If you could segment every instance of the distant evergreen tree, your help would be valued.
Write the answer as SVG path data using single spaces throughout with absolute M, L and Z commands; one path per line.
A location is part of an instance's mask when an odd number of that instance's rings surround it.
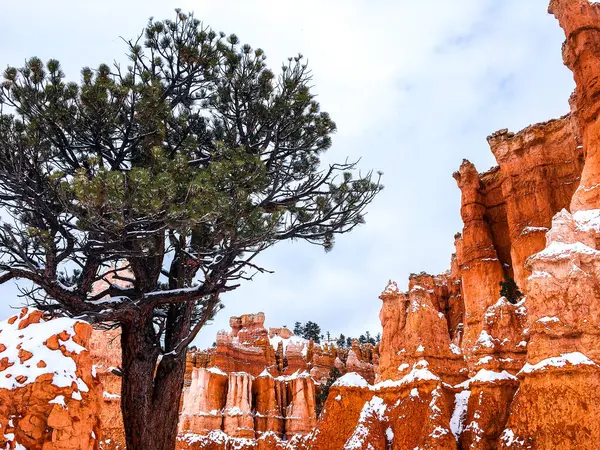
M 510 303 L 515 304 L 519 302 L 523 296 L 522 292 L 519 289 L 515 281 L 512 278 L 508 277 L 502 282 L 500 282 L 500 295 L 506 298 Z
M 378 345 L 381 341 L 381 333 L 378 333 L 376 336 L 376 342 Z
M 316 343 L 321 343 L 321 330 L 320 326 L 316 323 L 311 321 L 307 321 L 303 328 L 304 333 L 303 334 L 304 339 L 312 339 Z
M 367 343 L 367 340 L 365 335 L 361 334 L 358 339 L 358 340 L 360 344 L 364 344 Z
M 339 348 L 343 348 L 346 347 L 346 337 L 342 334 L 341 333 L 339 337 L 337 340 L 337 344 Z
M 301 322 L 295 322 L 293 333 L 298 336 L 303 336 L 304 332 L 304 327 L 303 327 Z
M 353 339 L 350 337 L 348 337 L 346 341 L 347 345 L 348 348 L 352 347 L 352 343 Z
M 366 343 L 374 345 L 376 344 L 376 342 L 375 338 L 372 337 L 369 331 L 366 331 L 365 335 Z
M 317 417 L 321 414 L 325 403 L 329 394 L 330 388 L 335 382 L 335 381 L 341 377 L 341 373 L 336 367 L 332 367 L 330 371 L 328 380 L 325 384 L 321 386 L 320 390 L 316 397 L 316 407 Z

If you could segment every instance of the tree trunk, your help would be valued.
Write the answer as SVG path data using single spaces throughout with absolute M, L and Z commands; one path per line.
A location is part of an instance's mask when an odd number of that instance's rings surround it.
M 165 357 L 157 366 L 159 351 L 152 323 L 147 324 L 122 325 L 121 343 L 122 347 L 122 371 L 121 408 L 123 416 L 127 450 L 175 450 L 179 415 L 179 409 L 183 387 L 185 370 L 185 351 L 177 358 Z

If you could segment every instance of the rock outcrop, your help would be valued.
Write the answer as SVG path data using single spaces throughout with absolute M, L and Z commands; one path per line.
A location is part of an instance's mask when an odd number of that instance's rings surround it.
M 190 383 L 193 368 L 205 368 L 216 367 L 227 373 L 244 372 L 256 377 L 265 370 L 276 376 L 285 376 L 304 371 L 310 372 L 315 381 L 324 382 L 328 379 L 331 368 L 335 366 L 343 373 L 350 372 L 357 372 L 373 383 L 378 362 L 378 348 L 369 344 L 360 345 L 356 341 L 351 348 L 339 348 L 332 343 L 315 344 L 311 341 L 295 336 L 288 328 L 264 328 L 265 316 L 263 312 L 230 317 L 231 331 L 219 331 L 216 338 L 216 347 L 206 350 L 192 351 L 188 353 L 186 377 Z
M 53 450 L 97 450 L 100 431 L 100 385 L 95 377 L 91 357 L 87 350 L 92 329 L 88 323 L 65 318 L 48 320 L 41 311 L 25 308 L 18 315 L 0 323 L 0 447 L 4 449 Z

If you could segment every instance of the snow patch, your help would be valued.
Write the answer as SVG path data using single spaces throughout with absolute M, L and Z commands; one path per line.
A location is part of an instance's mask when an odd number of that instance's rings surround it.
M 551 367 L 555 367 L 559 368 L 564 367 L 568 364 L 575 365 L 596 365 L 592 360 L 580 352 L 573 352 L 560 355 L 561 356 L 547 358 L 535 364 L 526 363 L 522 370 L 518 373 L 528 374 L 547 369 Z
M 355 372 L 351 372 L 344 375 L 337 380 L 335 382 L 332 386 L 342 387 L 358 387 L 365 388 L 370 387 L 368 383 L 362 376 Z
M 496 372 L 491 370 L 485 369 L 480 369 L 475 376 L 463 382 L 456 386 L 458 388 L 468 389 L 471 383 L 476 382 L 485 382 L 492 383 L 503 380 L 517 380 L 517 377 L 516 377 L 505 370 L 501 372 Z
M 32 323 L 20 330 L 18 326 L 37 310 L 29 308 L 26 315 L 10 324 L 8 320 L 0 322 L 0 342 L 6 346 L 6 350 L 0 353 L 1 358 L 7 358 L 10 366 L 3 370 L 0 379 L 0 388 L 12 390 L 34 382 L 40 376 L 46 374 L 53 374 L 52 384 L 58 387 L 69 387 L 74 381 L 80 391 L 88 392 L 88 387 L 76 374 L 77 367 L 73 358 L 62 353 L 61 349 L 52 350 L 43 344 L 52 336 L 66 333 L 69 337 L 65 340 L 58 339 L 59 345 L 72 354 L 79 354 L 86 349 L 72 340 L 75 333 L 74 326 L 79 321 L 68 318 L 58 318 L 38 323 Z M 31 357 L 21 363 L 19 356 L 20 350 L 32 353 Z M 37 367 L 41 364 L 45 367 Z
M 464 423 L 467 415 L 467 410 L 468 402 L 471 391 L 469 390 L 464 390 L 456 394 L 455 399 L 455 406 L 450 422 L 450 426 L 452 433 L 457 440 L 462 433 L 464 429 L 465 425 Z

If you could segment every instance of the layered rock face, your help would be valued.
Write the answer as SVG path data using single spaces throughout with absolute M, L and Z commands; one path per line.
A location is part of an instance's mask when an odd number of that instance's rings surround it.
M 265 316 L 263 312 L 230 317 L 231 331 L 218 331 L 216 339 L 216 347 L 207 350 L 189 351 L 187 359 L 186 378 L 191 381 L 192 369 L 216 367 L 227 373 L 244 372 L 256 377 L 266 369 L 275 376 L 284 376 L 306 371 L 318 382 L 326 382 L 332 367 L 337 367 L 341 373 L 358 372 L 369 381 L 374 381 L 379 358 L 377 348 L 371 345 L 360 345 L 356 341 L 351 348 L 340 348 L 332 344 L 316 345 L 312 342 L 296 336 L 288 328 L 264 328 Z
M 184 389 L 182 416 L 179 430 L 187 437 L 184 441 L 195 448 L 205 441 L 194 436 L 214 434 L 220 429 L 224 442 L 233 439 L 266 439 L 277 440 L 304 436 L 312 430 L 316 422 L 316 393 L 319 388 L 319 383 L 327 380 L 331 369 L 335 366 L 344 373 L 348 371 L 360 371 L 373 381 L 377 362 L 377 349 L 372 346 L 355 344 L 351 349 L 339 349 L 335 346 L 327 344 L 320 346 L 296 336 L 287 328 L 272 328 L 267 330 L 264 326 L 264 313 L 259 313 L 230 318 L 231 332 L 219 331 L 215 348 L 205 351 L 195 351 L 188 354 L 187 375 L 191 384 Z
M 53 450 L 98 450 L 98 438 L 100 434 L 100 385 L 94 374 L 91 357 L 87 349 L 92 329 L 89 324 L 65 318 L 47 321 L 41 311 L 24 308 L 20 314 L 0 323 L 0 447 L 4 449 Z

